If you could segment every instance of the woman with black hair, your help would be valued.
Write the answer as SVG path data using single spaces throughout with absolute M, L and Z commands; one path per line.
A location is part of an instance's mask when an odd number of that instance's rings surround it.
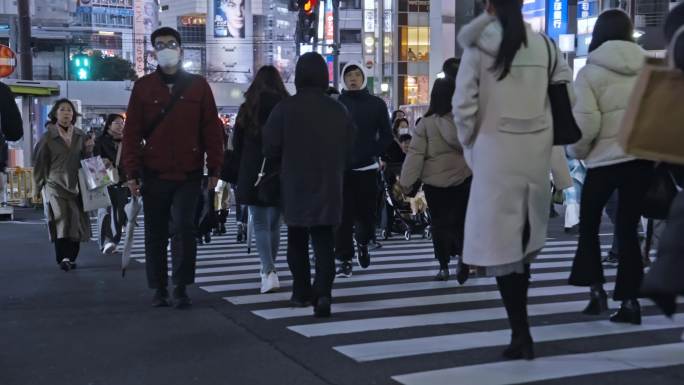
M 618 136 L 623 116 L 629 103 L 629 99 L 645 60 L 645 53 L 633 40 L 633 28 L 630 16 L 621 10 L 613 9 L 600 14 L 594 29 L 587 64 L 578 74 L 575 85 L 576 100 L 574 108 L 574 116 L 582 132 L 582 140 L 566 148 L 571 157 L 583 160 L 588 169 L 583 188 L 580 209 L 580 224 L 578 245 L 569 281 L 573 285 L 590 287 L 590 301 L 583 314 L 598 315 L 608 310 L 606 293 L 603 288 L 605 281 L 601 260 L 599 230 L 604 207 L 614 192 L 618 192 L 615 231 L 618 249 L 618 270 L 613 298 L 623 302 L 619 311 L 609 318 L 614 322 L 641 324 L 641 312 L 637 298 L 643 275 L 643 267 L 637 229 L 641 216 L 642 202 L 647 191 L 653 170 L 652 162 L 637 159 L 626 154 L 618 142 Z
M 272 66 L 263 66 L 258 71 L 253 82 L 245 93 L 245 101 L 241 106 L 236 121 L 233 139 L 233 147 L 236 155 L 240 161 L 237 184 L 236 199 L 238 205 L 247 205 L 254 227 L 257 248 L 261 261 L 261 293 L 266 293 L 279 289 L 280 285 L 276 269 L 274 264 L 278 253 L 280 243 L 281 209 L 270 202 L 264 202 L 259 198 L 255 184 L 261 172 L 269 173 L 278 168 L 278 159 L 264 159 L 262 152 L 263 128 L 273 108 L 282 100 L 289 96 L 278 70 Z
M 80 243 L 90 240 L 90 220 L 84 211 L 79 189 L 79 177 L 80 161 L 85 157 L 87 134 L 74 126 L 79 115 L 73 103 L 67 99 L 59 99 L 53 106 L 48 115 L 49 119 L 46 132 L 36 145 L 34 155 L 34 180 L 37 192 L 42 191 L 47 218 L 50 240 L 54 242 L 55 246 L 57 264 L 65 271 L 77 268 L 75 262 L 80 250 Z
M 116 169 L 120 178 L 119 182 L 108 187 L 112 207 L 104 208 L 98 210 L 98 240 L 101 251 L 105 254 L 110 254 L 114 252 L 122 236 L 122 230 L 126 222 L 126 215 L 124 209 L 129 197 L 130 193 L 123 177 L 125 175 L 120 162 L 122 145 L 121 147 L 121 141 L 123 137 L 124 117 L 118 114 L 108 114 L 102 134 L 96 139 L 93 154 L 96 156 L 101 156 L 107 166 Z
M 455 88 L 453 79 L 436 79 L 432 90 L 430 106 L 424 118 L 415 129 L 401 173 L 400 183 L 405 191 L 410 191 L 418 180 L 422 180 L 424 190 L 432 220 L 432 230 L 435 255 L 439 262 L 440 269 L 435 279 L 441 281 L 449 280 L 449 260 L 462 256 L 464 223 L 472 174 L 463 157 L 463 150 L 459 140 L 454 122 L 453 110 L 451 102 Z M 457 272 L 457 279 L 462 285 L 468 279 L 469 267 L 459 260 L 459 268 Z
M 466 160 L 473 173 L 471 191 L 466 218 L 463 258 L 465 263 L 486 268 L 487 274 L 495 276 L 512 331 L 511 345 L 502 353 L 508 359 L 533 359 L 534 355 L 527 314 L 527 295 L 530 273 L 530 263 L 545 245 L 551 195 L 549 180 L 553 139 L 552 120 L 547 93 L 548 83 L 569 83 L 573 75 L 555 45 L 523 22 L 520 0 L 488 0 L 486 12 L 461 30 L 458 39 L 464 50 L 453 101 L 455 121 Z

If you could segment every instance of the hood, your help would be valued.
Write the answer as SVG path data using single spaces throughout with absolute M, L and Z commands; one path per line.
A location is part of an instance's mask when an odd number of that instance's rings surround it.
M 321 55 L 315 52 L 309 52 L 299 57 L 296 65 L 295 74 L 295 85 L 298 91 L 307 88 L 311 88 L 320 89 L 323 93 L 328 87 L 328 70 L 325 61 Z
M 343 68 L 341 72 L 340 81 L 341 82 L 340 87 L 341 90 L 349 91 L 346 87 L 344 80 L 344 75 L 343 75 L 348 67 L 352 66 L 356 66 L 362 70 L 364 77 L 363 83 L 361 87 L 362 90 L 366 88 L 367 87 L 367 83 L 368 75 L 364 66 L 359 62 L 348 62 Z
M 462 48 L 471 47 L 477 47 L 488 54 L 494 57 L 497 53 L 502 39 L 502 28 L 496 17 L 485 12 L 472 21 L 461 29 L 458 35 L 458 41 Z
M 588 60 L 588 64 L 596 65 L 617 73 L 627 75 L 636 75 L 643 68 L 645 61 L 645 53 L 643 49 L 635 43 L 626 41 L 609 41 L 604 43 L 598 48 L 589 54 Z

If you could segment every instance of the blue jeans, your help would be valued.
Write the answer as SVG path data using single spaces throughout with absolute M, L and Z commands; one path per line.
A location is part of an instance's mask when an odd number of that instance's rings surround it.
M 274 264 L 278 252 L 280 239 L 281 211 L 279 207 L 271 207 L 249 206 L 249 211 L 252 217 L 256 242 L 256 246 L 261 260 L 261 273 L 266 274 L 277 271 Z

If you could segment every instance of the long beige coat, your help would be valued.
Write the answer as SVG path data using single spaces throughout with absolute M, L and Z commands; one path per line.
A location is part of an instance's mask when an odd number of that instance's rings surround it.
M 85 142 L 88 136 L 81 130 L 75 127 L 70 148 L 60 136 L 55 126 L 49 126 L 47 131 L 35 147 L 34 160 L 34 179 L 37 191 L 43 190 L 50 238 L 52 241 L 62 238 L 67 238 L 84 242 L 90 240 L 90 224 L 88 216 L 83 210 L 82 202 L 79 191 L 78 176 L 80 161 L 85 155 Z
M 458 41 L 465 49 L 458 77 L 453 104 L 458 135 L 465 149 L 465 158 L 474 173 L 466 219 L 464 257 L 466 263 L 481 266 L 500 266 L 516 263 L 542 249 L 546 238 L 551 196 L 549 182 L 553 136 L 551 115 L 547 92 L 549 77 L 547 48 L 543 37 L 527 26 L 528 44 L 520 49 L 514 59 L 510 74 L 503 81 L 498 81 L 495 73 L 491 71 L 502 37 L 501 24 L 492 16 L 482 15 L 461 30 Z M 552 77 L 552 82 L 571 82 L 571 73 L 568 66 L 558 53 L 555 59 L 560 64 Z M 527 222 L 530 227 L 530 239 L 523 246 L 523 231 Z

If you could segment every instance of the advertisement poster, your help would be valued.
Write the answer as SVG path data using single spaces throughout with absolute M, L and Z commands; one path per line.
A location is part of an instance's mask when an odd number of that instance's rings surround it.
M 246 0 L 208 0 L 208 20 L 213 20 L 207 29 L 207 78 L 213 82 L 250 83 L 254 74 L 254 59 L 252 38 L 253 32 L 251 2 Z
M 158 65 L 154 56 L 154 49 L 152 43 L 149 39 L 153 31 L 159 27 L 158 12 L 159 7 L 158 0 L 144 0 L 144 14 L 143 21 L 146 39 L 145 37 L 146 72 L 149 73 L 155 70 Z
M 214 37 L 221 38 L 221 37 L 240 38 L 245 38 L 245 14 L 245 0 L 214 0 Z
M 137 76 L 141 77 L 145 75 L 145 41 L 146 31 L 144 21 L 144 3 L 141 1 L 137 1 L 133 4 L 134 18 L 133 16 L 134 56 L 135 59 L 134 66 Z

